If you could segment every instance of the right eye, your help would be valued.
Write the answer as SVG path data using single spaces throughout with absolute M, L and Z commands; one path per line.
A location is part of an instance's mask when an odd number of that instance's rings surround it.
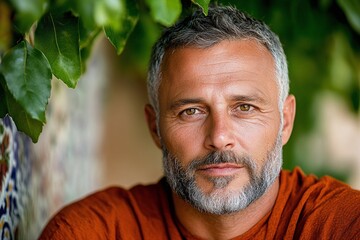
M 203 117 L 205 113 L 204 111 L 198 108 L 189 108 L 182 110 L 179 114 L 179 116 L 182 120 L 187 121 L 193 121 L 199 119 Z
M 195 108 L 189 108 L 184 110 L 183 109 L 182 114 L 184 114 L 190 116 L 195 114 L 199 112 L 199 110 Z

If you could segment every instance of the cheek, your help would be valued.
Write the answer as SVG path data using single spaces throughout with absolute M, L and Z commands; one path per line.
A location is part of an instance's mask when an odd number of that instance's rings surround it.
M 194 126 L 174 125 L 168 126 L 164 124 L 164 126 L 161 130 L 161 135 L 163 143 L 168 149 L 171 152 L 182 162 L 188 162 L 196 158 L 201 156 L 201 148 L 203 140 L 203 135 L 200 128 Z
M 236 137 L 241 149 L 246 153 L 252 156 L 254 160 L 263 161 L 267 155 L 269 150 L 271 150 L 276 140 L 278 132 L 279 126 L 267 124 L 262 124 L 256 123 L 258 124 L 243 124 L 236 132 Z

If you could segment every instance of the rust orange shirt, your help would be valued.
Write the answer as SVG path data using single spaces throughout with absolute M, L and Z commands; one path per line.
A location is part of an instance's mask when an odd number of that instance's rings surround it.
M 109 188 L 91 195 L 62 209 L 48 224 L 41 235 L 40 239 L 135 239 L 199 239 L 190 234 L 177 222 L 171 200 L 171 190 L 163 178 L 156 184 L 144 186 L 138 185 L 129 190 L 117 187 Z M 305 176 L 298 167 L 291 172 L 283 170 L 280 175 L 280 187 L 276 202 L 272 210 L 254 226 L 244 234 L 235 238 L 236 240 L 247 239 L 360 239 L 360 192 L 330 177 L 325 177 L 318 179 L 314 176 Z

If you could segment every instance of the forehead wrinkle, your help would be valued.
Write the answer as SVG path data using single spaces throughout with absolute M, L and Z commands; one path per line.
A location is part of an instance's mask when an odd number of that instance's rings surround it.
M 220 84 L 232 81 L 252 81 L 254 77 L 258 76 L 258 72 L 245 70 L 236 70 L 232 71 L 229 71 L 219 72 L 215 74 L 210 71 L 206 71 L 208 72 L 200 76 L 208 77 L 201 82 L 206 83 L 216 83 Z M 221 77 L 224 76 L 224 78 L 218 79 L 218 77 Z M 251 74 L 252 76 L 249 75 Z M 209 81 L 212 80 L 211 82 Z

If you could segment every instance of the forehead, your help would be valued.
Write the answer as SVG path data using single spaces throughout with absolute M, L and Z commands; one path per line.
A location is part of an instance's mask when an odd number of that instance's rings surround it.
M 230 91 L 236 88 L 237 91 L 267 92 L 272 91 L 277 95 L 278 91 L 277 86 L 275 64 L 272 56 L 266 47 L 254 40 L 225 40 L 209 48 L 203 48 L 187 47 L 168 50 L 164 58 L 162 69 L 162 80 L 159 91 L 159 96 L 165 95 L 185 93 L 190 93 L 212 85 L 220 91 Z

